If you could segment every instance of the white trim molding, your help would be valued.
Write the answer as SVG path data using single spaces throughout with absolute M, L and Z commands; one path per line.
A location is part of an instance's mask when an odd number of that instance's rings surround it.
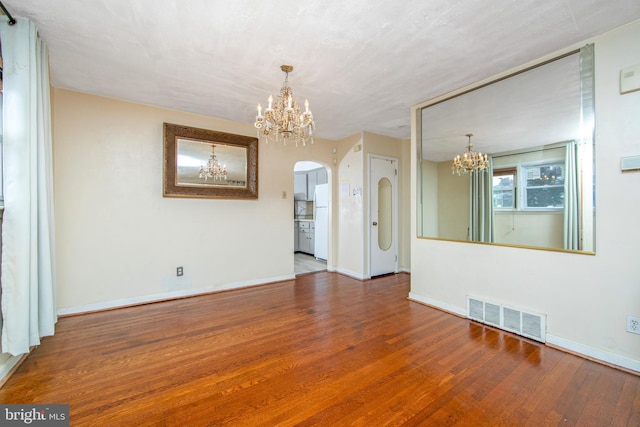
M 341 274 L 360 280 L 365 280 L 371 278 L 362 274 L 354 272 L 350 270 L 342 268 L 337 268 L 336 271 L 337 273 Z
M 295 279 L 295 275 L 284 275 L 265 279 L 237 282 L 214 287 L 173 291 L 160 294 L 156 294 L 122 299 L 102 302 L 84 305 L 58 308 L 57 312 L 60 316 L 92 312 L 150 303 L 211 293 L 254 286 L 261 285 Z
M 561 351 L 565 351 L 585 358 L 611 366 L 617 367 L 638 373 L 640 373 L 640 361 L 612 353 L 580 343 L 564 338 L 547 333 L 546 336 L 546 344 Z M 466 311 L 458 307 L 411 292 L 407 295 L 409 300 L 427 305 L 450 313 L 467 319 Z
M 23 354 L 15 356 L 11 355 L 7 355 L 9 356 L 5 361 L 0 364 L 0 388 L 8 378 L 13 371 L 25 359 L 28 354 Z M 7 354 L 3 354 L 3 358 L 4 356 Z
M 596 348 L 561 337 L 547 334 L 546 339 L 547 344 L 559 349 L 583 356 L 589 359 L 602 362 L 606 364 L 619 367 L 639 373 L 640 373 L 640 360 L 636 360 L 615 354 Z
M 458 316 L 466 318 L 466 311 L 456 306 L 444 303 L 443 302 L 426 297 L 420 295 L 413 292 L 409 292 L 408 299 L 418 303 L 422 303 Z

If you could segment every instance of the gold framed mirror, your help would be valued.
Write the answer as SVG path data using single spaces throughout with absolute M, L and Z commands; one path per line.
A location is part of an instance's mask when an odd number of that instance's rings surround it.
M 219 198 L 228 199 L 254 199 L 258 197 L 258 142 L 257 138 L 167 123 L 164 122 L 163 197 Z

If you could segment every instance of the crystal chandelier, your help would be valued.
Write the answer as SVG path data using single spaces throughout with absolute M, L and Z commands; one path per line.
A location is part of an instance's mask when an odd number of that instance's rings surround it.
M 207 180 L 212 178 L 214 181 L 227 180 L 227 170 L 226 165 L 221 165 L 216 156 L 214 151 L 215 149 L 215 145 L 216 144 L 212 145 L 211 154 L 209 158 L 206 163 L 201 165 L 199 173 L 199 178 Z
M 465 135 L 469 138 L 467 147 L 465 151 L 462 155 L 457 155 L 454 159 L 451 167 L 452 173 L 456 173 L 459 175 L 471 172 L 482 172 L 487 169 L 488 165 L 487 155 L 480 152 L 473 151 L 473 145 L 470 138 L 474 135 L 470 133 Z
M 309 109 L 309 103 L 306 99 L 304 105 L 305 111 L 301 113 L 297 103 L 293 98 L 293 93 L 291 88 L 288 83 L 288 74 L 293 70 L 293 66 L 289 65 L 282 65 L 281 69 L 286 75 L 285 80 L 275 103 L 271 94 L 268 99 L 268 106 L 262 116 L 262 106 L 258 103 L 257 110 L 258 113 L 254 125 L 258 130 L 258 139 L 262 130 L 266 144 L 270 141 L 282 141 L 285 146 L 288 140 L 293 140 L 297 147 L 299 142 L 305 145 L 308 140 L 313 145 L 313 131 L 315 126 L 312 113 Z

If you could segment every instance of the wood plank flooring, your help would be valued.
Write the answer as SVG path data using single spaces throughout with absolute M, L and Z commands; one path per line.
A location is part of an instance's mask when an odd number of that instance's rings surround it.
M 589 361 L 407 300 L 410 275 L 400 274 L 362 282 L 334 273 L 321 272 L 299 276 L 295 281 L 78 316 L 61 318 L 54 337 L 47 337 L 0 390 L 0 403 L 70 403 L 71 425 L 130 426 L 312 426 L 394 426 L 640 426 L 640 377 Z

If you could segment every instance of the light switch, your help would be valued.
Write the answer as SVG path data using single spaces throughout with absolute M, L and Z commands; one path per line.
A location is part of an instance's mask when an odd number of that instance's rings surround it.
M 635 91 L 640 90 L 640 63 L 632 66 L 627 67 L 621 70 L 620 75 L 620 93 L 623 94 Z

